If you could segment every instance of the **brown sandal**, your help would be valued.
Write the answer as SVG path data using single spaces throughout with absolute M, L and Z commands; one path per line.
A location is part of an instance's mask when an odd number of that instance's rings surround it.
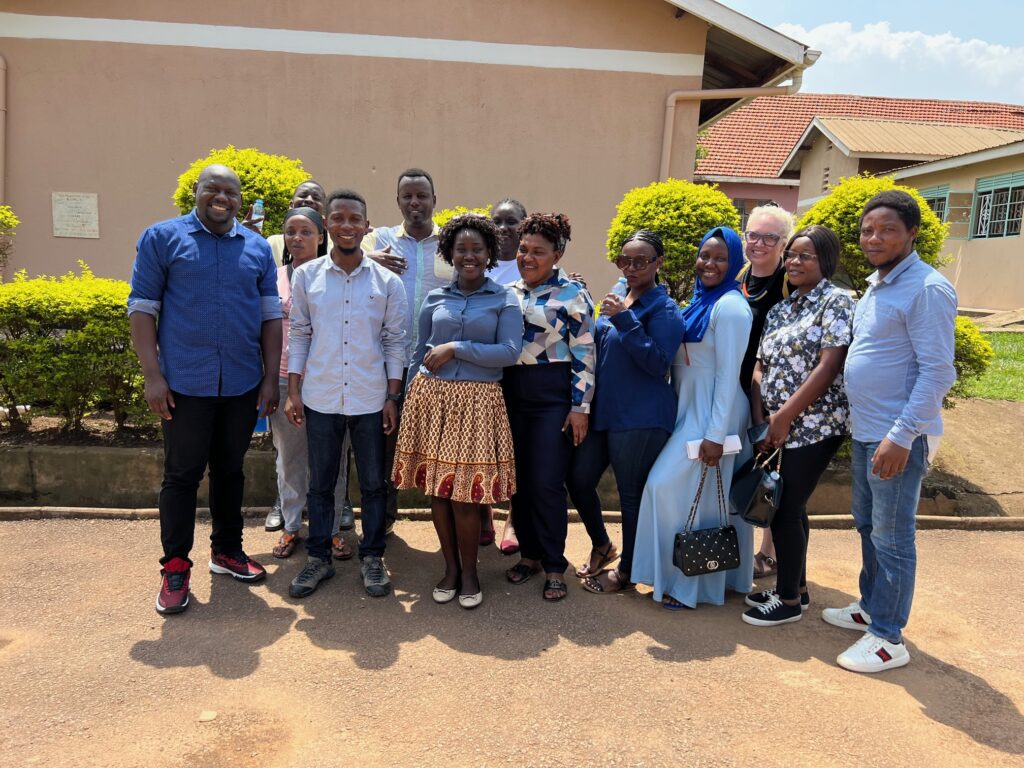
M 333 536 L 331 551 L 332 557 L 338 560 L 347 560 L 353 558 L 354 552 L 350 546 L 341 535 Z
M 753 578 L 758 579 L 774 575 L 777 573 L 777 563 L 776 559 L 763 553 L 759 552 L 754 555 L 754 563 Z
M 290 557 L 293 553 L 301 540 L 298 533 L 293 533 L 283 532 L 280 537 L 277 544 L 272 550 L 272 555 L 276 558 L 282 559 Z
M 619 558 L 619 554 L 613 543 L 609 540 L 604 549 L 593 547 L 588 562 L 576 569 L 575 573 L 578 578 L 584 579 L 599 574 L 609 565 Z M 592 569 L 590 564 L 596 553 L 600 559 Z

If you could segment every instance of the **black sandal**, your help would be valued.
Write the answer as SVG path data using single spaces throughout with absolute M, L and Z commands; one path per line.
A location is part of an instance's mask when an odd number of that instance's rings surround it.
M 596 594 L 613 594 L 633 589 L 637 586 L 624 577 L 619 571 L 611 569 L 607 569 L 594 576 L 587 577 L 582 584 L 583 588 L 587 591 Z M 601 583 L 600 578 L 602 575 L 616 573 L 616 588 L 607 588 Z
M 519 562 L 514 566 L 506 570 L 506 578 L 512 585 L 518 585 L 526 582 L 533 575 L 540 572 L 540 566 L 529 566 L 523 562 Z
M 544 600 L 553 602 L 562 600 L 567 596 L 568 592 L 566 583 L 560 579 L 546 579 L 544 585 L 542 596 Z M 554 592 L 558 595 L 550 598 L 547 592 Z

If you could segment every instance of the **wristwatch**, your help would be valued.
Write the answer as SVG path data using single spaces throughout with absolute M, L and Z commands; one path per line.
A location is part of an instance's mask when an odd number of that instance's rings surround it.
M 390 393 L 386 394 L 386 401 L 399 402 L 402 400 L 402 394 L 397 394 Z

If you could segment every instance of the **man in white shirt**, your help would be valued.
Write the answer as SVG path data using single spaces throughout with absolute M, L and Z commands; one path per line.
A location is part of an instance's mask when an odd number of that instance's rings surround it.
M 386 438 L 398 430 L 398 410 L 406 358 L 406 294 L 400 278 L 364 255 L 360 245 L 369 227 L 365 199 L 355 191 L 340 189 L 329 195 L 326 207 L 326 228 L 334 245 L 328 255 L 300 266 L 293 275 L 289 339 L 289 390 L 284 413 L 297 426 L 305 421 L 309 446 L 310 478 L 307 504 L 309 516 L 308 561 L 289 589 L 292 597 L 308 597 L 322 581 L 334 575 L 330 549 L 334 506 L 334 491 L 345 432 L 350 432 L 360 484 L 363 536 L 358 547 L 364 586 L 371 596 L 387 596 L 391 587 L 384 561 L 387 493 L 385 450 Z

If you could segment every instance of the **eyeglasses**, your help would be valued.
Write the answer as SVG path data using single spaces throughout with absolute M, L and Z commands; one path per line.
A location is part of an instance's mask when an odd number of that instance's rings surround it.
M 768 233 L 760 233 L 748 231 L 745 234 L 746 243 L 753 245 L 760 241 L 764 243 L 764 245 L 770 248 L 775 246 L 781 239 L 780 235 Z
M 615 261 L 616 266 L 623 271 L 628 270 L 639 271 L 644 269 L 658 260 L 656 259 L 631 259 L 623 257 L 618 257 Z
M 802 252 L 788 251 L 789 250 L 783 252 L 783 257 L 785 261 L 792 260 L 798 260 L 800 263 L 805 264 L 817 260 L 817 255 L 809 252 Z

